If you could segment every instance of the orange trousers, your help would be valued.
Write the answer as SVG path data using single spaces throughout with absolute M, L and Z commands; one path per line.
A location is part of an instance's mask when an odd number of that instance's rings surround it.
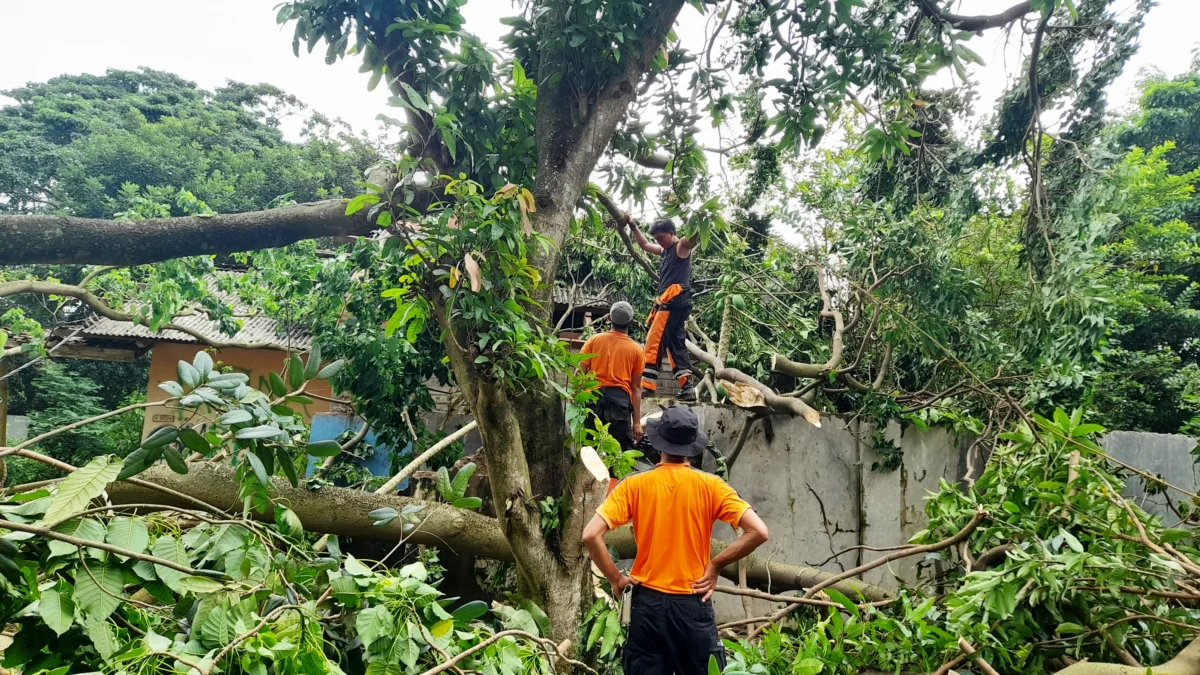
M 648 332 L 644 348 L 645 364 L 642 379 L 642 389 L 654 393 L 657 388 L 657 380 L 664 351 L 674 374 L 681 388 L 685 386 L 693 376 L 689 354 L 686 347 L 686 335 L 685 322 L 690 313 L 690 305 L 668 309 L 664 307 L 683 292 L 680 285 L 674 284 L 666 289 L 658 298 L 648 318 Z

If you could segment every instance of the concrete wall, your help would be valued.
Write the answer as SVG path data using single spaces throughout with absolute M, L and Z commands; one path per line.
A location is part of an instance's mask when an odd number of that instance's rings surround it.
M 1100 443 L 1112 458 L 1163 479 L 1176 486 L 1194 493 L 1200 485 L 1200 470 L 1192 453 L 1197 444 L 1196 439 L 1186 436 L 1120 431 L 1109 432 Z M 1180 519 L 1167 503 L 1168 497 L 1176 503 L 1182 498 L 1188 498 L 1176 492 L 1161 492 L 1157 494 L 1146 494 L 1144 478 L 1134 474 L 1128 477 L 1124 494 L 1132 499 L 1147 511 L 1161 516 L 1167 525 L 1177 524 Z

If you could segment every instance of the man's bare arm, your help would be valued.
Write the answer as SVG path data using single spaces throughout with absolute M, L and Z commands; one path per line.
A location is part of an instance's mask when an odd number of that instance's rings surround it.
M 745 557 L 769 539 L 769 533 L 766 525 L 752 509 L 748 509 L 741 518 L 738 526 L 744 531 L 735 541 L 709 562 L 703 577 L 693 583 L 693 590 L 698 594 L 703 594 L 703 600 L 708 601 L 714 591 L 721 569 Z
M 609 581 L 615 594 L 620 595 L 626 586 L 634 582 L 627 576 L 622 574 L 617 568 L 604 543 L 604 535 L 610 530 L 607 523 L 600 515 L 595 515 L 585 528 L 581 538 L 590 555 L 591 559 Z
M 657 255 L 661 255 L 663 251 L 662 247 L 656 243 L 648 240 L 638 225 L 634 222 L 632 218 L 627 215 L 625 222 L 628 224 L 633 235 L 639 245 L 643 250 Z
M 685 236 L 680 238 L 676 247 L 676 254 L 681 258 L 687 258 L 694 249 L 696 245 L 697 241 L 690 236 Z

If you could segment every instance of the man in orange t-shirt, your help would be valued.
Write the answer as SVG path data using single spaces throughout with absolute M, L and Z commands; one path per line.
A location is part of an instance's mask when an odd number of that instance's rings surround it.
M 592 407 L 597 419 L 608 426 L 608 433 L 619 442 L 623 450 L 631 450 L 642 438 L 641 417 L 641 388 L 638 384 L 643 370 L 643 351 L 641 346 L 629 337 L 628 330 L 634 319 L 633 309 L 628 302 L 618 301 L 611 306 L 609 316 L 612 330 L 593 336 L 584 345 L 580 353 L 596 355 L 581 364 L 582 368 L 595 374 L 600 386 L 599 399 Z
M 687 407 L 669 407 L 647 424 L 646 439 L 663 457 L 655 469 L 629 475 L 614 488 L 583 532 L 582 539 L 593 561 L 610 582 L 618 597 L 630 583 L 634 585 L 632 610 L 623 660 L 624 675 L 705 675 L 711 655 L 723 670 L 725 658 L 710 600 L 722 568 L 748 555 L 769 538 L 768 529 L 759 516 L 719 477 L 692 468 L 686 460 L 703 452 L 708 438 L 699 430 L 696 415 Z M 621 575 L 608 553 L 603 540 L 605 533 L 632 520 L 638 552 L 630 576 Z M 744 530 L 740 537 L 710 561 L 712 528 L 717 519 Z

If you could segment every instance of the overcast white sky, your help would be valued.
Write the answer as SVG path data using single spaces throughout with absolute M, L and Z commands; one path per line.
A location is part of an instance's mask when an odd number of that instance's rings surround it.
M 230 79 L 251 83 L 266 82 L 279 86 L 328 116 L 341 117 L 359 130 L 376 128 L 375 114 L 387 111 L 382 87 L 372 93 L 366 91 L 366 76 L 357 73 L 357 61 L 326 66 L 321 54 L 292 56 L 290 27 L 282 29 L 274 22 L 276 0 L 207 0 L 202 3 L 166 0 L 0 0 L 0 65 L 0 91 L 66 73 L 102 73 L 109 68 L 131 69 L 142 66 L 173 72 L 211 89 Z M 1138 70 L 1151 65 L 1172 75 L 1188 67 L 1200 22 L 1200 3 L 1195 0 L 1163 0 L 1152 10 L 1141 40 L 1142 46 L 1111 93 L 1113 103 L 1128 101 Z M 981 93 L 980 112 L 986 112 L 1020 61 L 1007 60 L 1001 33 L 994 32 L 972 41 L 972 46 L 989 63 L 976 74 Z M 509 0 L 474 0 L 468 4 L 468 29 L 491 43 L 507 29 L 497 19 L 515 13 Z M 987 13 L 1007 7 L 1014 0 L 962 0 L 958 8 L 963 13 Z M 684 7 L 680 36 L 694 35 L 702 26 L 694 9 Z M 1135 0 L 1121 0 L 1131 6 Z

